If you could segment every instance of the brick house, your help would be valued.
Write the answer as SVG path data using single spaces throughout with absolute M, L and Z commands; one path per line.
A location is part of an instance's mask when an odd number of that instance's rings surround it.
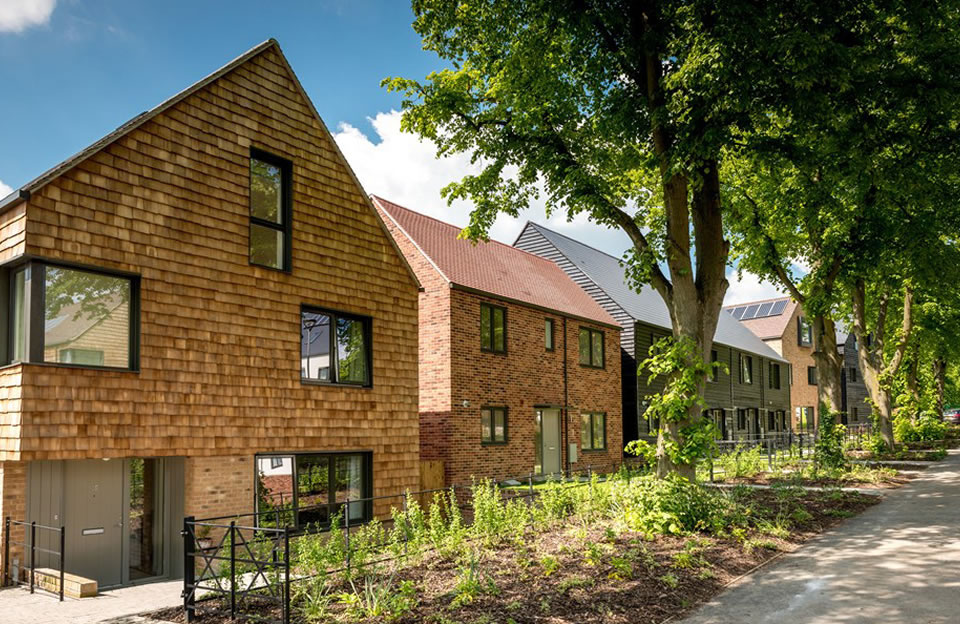
M 651 344 L 672 334 L 669 312 L 663 300 L 651 286 L 645 286 L 638 292 L 629 285 L 619 259 L 535 223 L 528 222 L 513 245 L 554 262 L 589 295 L 615 318 L 622 328 L 620 346 L 624 440 L 629 440 L 647 436 L 657 427 L 644 416 L 647 403 L 645 397 L 663 390 L 664 379 L 652 379 L 644 372 L 638 373 L 638 364 L 648 355 Z M 713 360 L 725 363 L 730 372 L 720 371 L 707 382 L 705 397 L 708 406 L 704 413 L 713 418 L 720 430 L 721 437 L 728 440 L 779 433 L 789 429 L 788 417 L 790 384 L 786 360 L 729 315 L 721 314 L 712 351 Z
M 344 159 L 275 41 L 270 39 L 0 200 L 0 277 L 7 281 L 0 313 L 6 329 L 0 337 L 0 516 L 66 527 L 66 570 L 110 586 L 182 574 L 182 518 L 245 514 L 282 494 L 298 523 L 323 521 L 346 500 L 398 492 L 418 486 L 417 331 L 418 282 Z M 351 507 L 354 519 L 374 514 L 369 503 Z M 10 564 L 30 565 L 15 547 Z
M 508 478 L 534 474 L 551 474 L 570 469 L 614 467 L 621 459 L 620 369 L 618 364 L 619 324 L 551 262 L 498 242 L 475 244 L 458 238 L 461 229 L 376 197 L 374 202 L 424 287 L 420 300 L 420 434 L 422 459 L 443 462 L 446 484 L 469 484 L 472 477 Z
M 789 297 L 783 297 L 728 306 L 724 309 L 789 362 L 791 371 L 790 400 L 792 408 L 792 426 L 799 431 L 815 431 L 819 416 L 816 362 L 813 356 L 815 345 L 812 323 L 808 322 L 800 305 Z M 871 410 L 866 400 L 867 392 L 858 368 L 855 336 L 845 333 L 838 327 L 837 342 L 844 359 L 842 374 L 842 400 L 843 422 L 853 424 L 868 423 Z

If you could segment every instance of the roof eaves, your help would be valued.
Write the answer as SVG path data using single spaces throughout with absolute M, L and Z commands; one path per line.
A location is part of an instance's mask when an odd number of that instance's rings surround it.
M 375 204 L 380 205 L 383 212 L 399 230 L 411 243 L 450 287 L 453 287 L 453 283 L 434 260 L 421 246 L 417 241 L 399 222 L 381 202 L 386 202 L 393 203 L 387 200 L 371 195 L 371 205 Z M 392 236 L 388 230 L 387 234 L 393 240 Z M 397 245 L 398 253 L 400 247 Z
M 622 326 L 615 322 L 611 323 L 603 320 L 588 317 L 561 310 L 551 308 L 480 289 L 453 282 L 449 282 L 452 289 L 488 297 L 518 305 L 568 318 L 599 325 L 615 330 L 622 331 Z

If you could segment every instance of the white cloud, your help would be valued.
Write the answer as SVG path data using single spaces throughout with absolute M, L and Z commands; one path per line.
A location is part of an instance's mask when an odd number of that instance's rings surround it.
M 414 210 L 459 226 L 468 225 L 471 206 L 467 201 L 456 201 L 449 207 L 439 191 L 449 183 L 480 170 L 479 166 L 471 163 L 469 154 L 456 154 L 438 160 L 435 145 L 400 130 L 401 112 L 391 111 L 369 119 L 378 142 L 374 143 L 356 127 L 345 123 L 339 125 L 334 137 L 367 192 L 375 194 Z M 623 232 L 598 227 L 581 214 L 568 223 L 565 215 L 557 214 L 547 220 L 542 201 L 535 203 L 517 219 L 504 215 L 498 217 L 489 233 L 491 238 L 511 245 L 527 220 L 533 220 L 619 257 L 630 244 Z
M 729 285 L 724 301 L 724 305 L 730 305 L 784 296 L 786 294 L 778 284 L 762 281 L 757 275 L 744 271 L 740 279 L 734 270 L 727 274 Z
M 12 188 L 4 183 L 0 179 L 0 200 L 13 192 Z
M 56 4 L 56 0 L 0 0 L 0 32 L 21 32 L 30 27 L 46 24 L 50 19 Z

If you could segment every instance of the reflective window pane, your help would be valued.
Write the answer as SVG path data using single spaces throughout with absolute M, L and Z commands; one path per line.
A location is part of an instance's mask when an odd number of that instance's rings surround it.
M 329 521 L 330 513 L 330 480 L 329 468 L 330 460 L 327 456 L 317 455 L 301 455 L 296 457 L 297 484 L 298 524 L 303 527 L 309 524 L 324 524 Z
M 99 362 L 102 366 L 130 368 L 130 318 L 131 284 L 129 279 L 85 271 L 47 266 L 45 273 L 44 362 L 84 363 Z
M 501 409 L 494 412 L 494 440 L 500 442 L 506 441 L 506 414 L 504 410 Z
M 261 219 L 274 223 L 281 224 L 283 216 L 282 203 L 282 171 L 280 167 L 252 157 L 250 162 L 251 170 L 250 207 L 252 216 Z
M 603 344 L 603 334 L 599 332 L 592 332 L 592 338 L 593 342 L 592 347 L 592 365 L 596 367 L 602 367 L 604 363 Z
M 337 502 L 356 501 L 364 497 L 363 490 L 363 457 L 355 455 L 336 457 L 335 492 Z M 364 502 L 352 502 L 349 506 L 349 518 L 351 522 L 363 518 Z M 347 519 L 348 514 L 345 509 L 343 518 Z
M 277 269 L 282 269 L 284 265 L 284 235 L 283 231 L 257 224 L 251 222 L 250 231 L 250 263 Z
M 493 315 L 492 324 L 493 334 L 492 338 L 493 344 L 493 349 L 497 351 L 505 351 L 505 317 L 504 310 L 500 308 L 493 308 Z
M 581 449 L 587 450 L 592 448 L 591 435 L 592 433 L 590 413 L 583 413 L 581 416 Z
M 13 285 L 12 336 L 12 342 L 11 357 L 12 361 L 26 361 L 25 307 L 26 303 L 26 294 L 25 290 L 26 278 L 26 269 L 21 269 L 14 274 Z
M 481 412 L 481 439 L 484 441 L 492 441 L 493 431 L 492 414 L 490 409 L 483 409 Z
M 588 330 L 584 329 L 580 329 L 579 334 L 579 358 L 580 364 L 587 365 L 591 364 L 591 357 L 590 334 Z
M 551 319 L 545 319 L 545 346 L 546 350 L 554 350 L 554 321 Z
M 268 526 L 281 527 L 293 524 L 294 489 L 293 476 L 294 464 L 292 456 L 270 456 L 257 458 L 257 511 L 259 515 L 257 522 L 259 526 Z
M 491 308 L 485 306 L 481 306 L 481 347 L 485 349 L 491 349 L 492 347 L 491 312 Z
M 593 448 L 598 449 L 603 449 L 606 447 L 605 440 L 605 418 L 604 414 L 593 414 Z
M 338 375 L 338 381 L 342 383 L 354 383 L 363 384 L 368 381 L 368 370 L 366 340 L 363 321 L 338 317 L 337 325 Z
M 324 381 L 331 381 L 330 342 L 330 317 L 324 314 L 305 311 L 302 314 L 301 341 L 301 376 L 305 379 Z

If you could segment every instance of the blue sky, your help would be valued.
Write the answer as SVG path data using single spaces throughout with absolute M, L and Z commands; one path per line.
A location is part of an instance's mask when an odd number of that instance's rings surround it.
M 442 64 L 434 54 L 422 50 L 419 38 L 411 27 L 413 15 L 405 0 L 330 0 L 266 2 L 196 0 L 148 2 L 121 0 L 0 0 L 0 83 L 5 85 L 0 127 L 0 195 L 24 183 L 94 141 L 137 114 L 152 107 L 264 40 L 275 37 L 367 190 L 458 225 L 465 225 L 469 207 L 466 203 L 448 207 L 439 196 L 440 187 L 472 170 L 467 156 L 435 161 L 432 147 L 399 132 L 399 97 L 378 86 L 387 75 L 421 78 Z M 578 220 L 568 224 L 561 216 L 548 220 L 538 207 L 518 220 L 500 218 L 490 234 L 509 243 L 529 217 L 619 257 L 629 245 L 625 235 Z M 776 295 L 773 289 L 750 276 L 738 283 L 732 275 L 731 302 Z

